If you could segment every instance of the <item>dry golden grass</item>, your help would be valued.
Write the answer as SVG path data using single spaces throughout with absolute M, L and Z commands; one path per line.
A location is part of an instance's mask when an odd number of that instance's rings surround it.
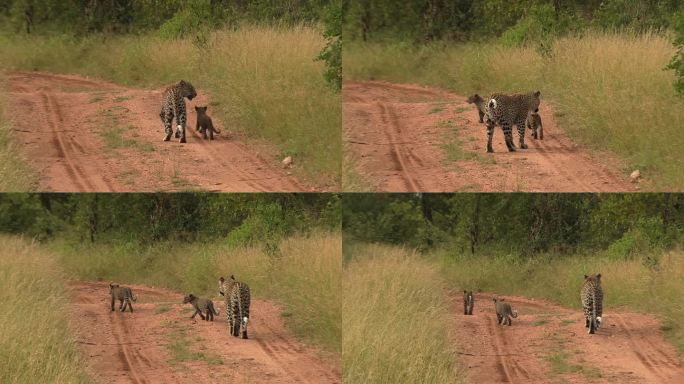
M 25 239 L 2 235 L 0 239 L 0 383 L 86 383 L 90 382 L 83 369 L 84 363 L 78 353 L 74 340 L 69 332 L 65 302 L 66 293 L 62 276 L 53 256 L 40 247 L 35 246 Z
M 377 245 L 354 246 L 354 258 L 345 265 L 344 276 L 342 355 L 343 367 L 343 381 L 351 383 L 453 383 L 460 382 L 459 375 L 455 368 L 455 355 L 449 344 L 447 328 L 449 315 L 441 277 L 437 269 L 416 255 L 401 248 Z
M 634 35 L 611 33 L 588 33 L 584 36 L 563 38 L 553 43 L 552 57 L 542 57 L 534 49 L 507 47 L 495 44 L 440 44 L 418 47 L 407 44 L 345 44 L 344 69 L 346 79 L 380 79 L 397 82 L 417 83 L 451 89 L 462 94 L 501 92 L 524 92 L 536 89 L 541 90 L 543 99 L 554 105 L 559 124 L 576 140 L 596 150 L 613 152 L 626 161 L 625 176 L 637 167 L 645 178 L 643 187 L 655 190 L 684 190 L 684 157 L 681 153 L 684 143 L 684 100 L 676 96 L 673 89 L 674 73 L 664 69 L 675 51 L 668 36 L 653 34 Z

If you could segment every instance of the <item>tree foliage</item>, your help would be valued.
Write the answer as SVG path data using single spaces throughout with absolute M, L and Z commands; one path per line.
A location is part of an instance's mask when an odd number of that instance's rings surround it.
M 9 21 L 15 32 L 29 33 L 58 31 L 79 34 L 98 32 L 116 33 L 137 32 L 162 28 L 167 35 L 175 31 L 181 34 L 188 30 L 200 27 L 211 28 L 224 24 L 233 25 L 243 21 L 289 23 L 318 21 L 331 0 L 290 0 L 286 2 L 278 0 L 89 0 L 0 0 L 0 16 Z
M 345 25 L 345 33 L 349 39 L 393 39 L 423 42 L 441 39 L 456 40 L 480 40 L 497 38 L 505 34 L 513 34 L 516 39 L 524 41 L 543 39 L 549 35 L 565 33 L 590 26 L 606 29 L 630 29 L 636 32 L 669 28 L 672 24 L 674 13 L 684 7 L 680 0 L 590 0 L 586 1 L 532 0 L 511 1 L 505 0 L 412 0 L 404 1 L 400 7 L 393 0 L 359 0 L 350 3 Z
M 0 194 L 0 232 L 23 234 L 43 239 L 59 236 L 65 236 L 80 241 L 95 241 L 117 238 L 146 242 L 169 240 L 181 240 L 185 241 L 218 238 L 224 238 L 236 245 L 279 238 L 297 232 L 306 232 L 313 228 L 338 228 L 341 220 L 339 196 L 334 194 L 221 194 L 191 193 L 161 194 Z
M 624 257 L 640 250 L 662 248 L 684 239 L 681 234 L 684 229 L 684 196 L 677 194 L 422 194 L 356 194 L 343 196 L 343 229 L 346 235 L 362 241 L 401 244 L 426 250 L 435 247 L 451 247 L 463 252 L 477 253 L 483 250 L 499 250 L 520 254 L 531 254 L 547 252 L 566 253 L 582 250 L 610 249 Z

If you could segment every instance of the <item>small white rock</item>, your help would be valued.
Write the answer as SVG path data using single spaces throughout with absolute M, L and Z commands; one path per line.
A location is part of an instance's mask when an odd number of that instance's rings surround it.
M 291 156 L 285 157 L 282 161 L 283 168 L 287 168 L 291 166 L 293 162 L 293 160 Z
M 630 175 L 630 181 L 634 183 L 635 181 L 636 183 L 641 176 L 641 175 L 639 170 L 634 170 Z

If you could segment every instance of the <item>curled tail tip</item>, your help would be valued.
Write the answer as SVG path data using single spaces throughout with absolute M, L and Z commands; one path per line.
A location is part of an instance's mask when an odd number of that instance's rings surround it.
M 517 318 L 518 316 L 518 312 L 516 311 L 512 311 L 512 316 L 513 318 Z
M 497 103 L 495 99 L 490 99 L 488 103 L 489 108 L 494 109 L 496 109 L 497 105 Z

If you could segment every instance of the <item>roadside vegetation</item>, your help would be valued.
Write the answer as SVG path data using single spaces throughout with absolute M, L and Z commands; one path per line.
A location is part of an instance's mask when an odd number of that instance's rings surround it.
M 449 310 L 444 292 L 445 285 L 437 267 L 414 252 L 397 247 L 378 245 L 350 244 L 344 249 L 346 262 L 344 270 L 344 294 L 342 303 L 343 317 L 342 322 L 344 331 L 342 340 L 343 378 L 344 382 L 383 383 L 407 383 L 411 382 L 432 383 L 461 383 L 462 379 L 456 369 L 455 354 L 448 339 Z
M 84 370 L 84 362 L 78 352 L 77 346 L 68 324 L 68 311 L 63 310 L 65 295 L 65 276 L 61 271 L 54 254 L 25 238 L 4 235 L 0 235 L 0 323 L 3 327 L 0 336 L 0 383 L 31 383 L 35 382 L 56 383 L 89 383 L 90 380 Z
M 0 192 L 27 191 L 34 190 L 37 184 L 36 177 L 34 173 L 27 164 L 20 153 L 16 142 L 13 138 L 13 125 L 11 119 L 11 110 L 7 96 L 5 79 L 0 72 L 0 176 Z

